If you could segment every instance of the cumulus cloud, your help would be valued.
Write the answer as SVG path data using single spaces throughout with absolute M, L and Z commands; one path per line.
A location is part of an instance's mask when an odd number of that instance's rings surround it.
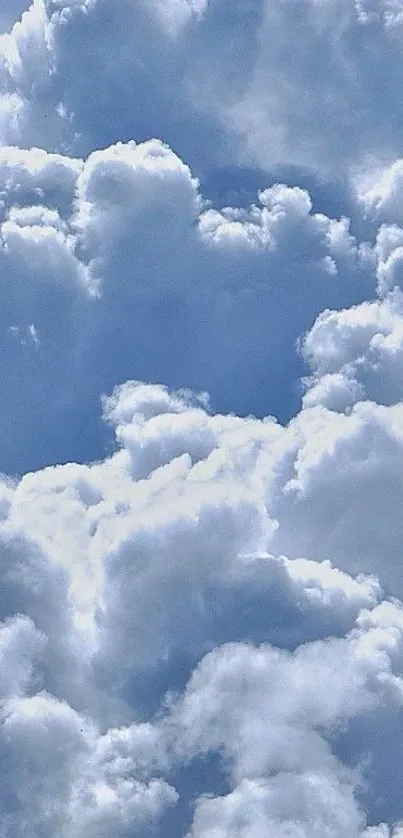
M 383 301 L 365 302 L 350 309 L 322 312 L 302 342 L 302 352 L 311 368 L 312 375 L 306 379 L 307 391 L 303 399 L 305 405 L 323 404 L 337 410 L 344 410 L 364 396 L 385 404 L 392 404 L 402 399 L 402 392 L 400 374 L 402 330 L 402 302 L 400 289 L 394 289 Z
M 394 541 L 395 525 L 385 524 L 395 519 L 400 500 L 400 468 L 397 464 L 401 445 L 399 428 L 401 404 L 389 407 L 378 406 L 370 402 L 358 402 L 350 414 L 338 413 L 319 407 L 309 408 L 292 422 L 288 431 L 290 446 L 287 452 L 281 482 L 281 491 L 272 508 L 279 521 L 279 527 L 274 537 L 276 548 L 292 554 L 296 551 L 317 557 L 317 550 L 335 559 L 339 566 L 380 572 L 386 583 L 397 591 L 400 577 L 400 557 L 398 539 Z
M 239 615 L 239 632 L 244 631 L 254 600 L 263 603 L 266 596 L 274 597 L 285 616 L 304 596 L 308 612 L 303 607 L 293 630 L 308 638 L 319 630 L 309 616 L 309 605 L 315 610 L 317 620 L 327 622 L 327 601 L 335 601 L 334 631 L 339 632 L 349 625 L 359 607 L 376 602 L 380 592 L 374 580 L 354 583 L 334 569 L 301 561 L 291 564 L 285 559 L 264 558 L 264 551 L 277 523 L 266 514 L 264 476 L 259 474 L 262 455 L 281 442 L 282 431 L 275 423 L 208 415 L 203 407 L 188 402 L 189 393 L 169 395 L 163 388 L 132 384 L 123 386 L 106 405 L 107 415 L 117 423 L 117 437 L 124 449 L 103 464 L 49 469 L 23 478 L 16 488 L 8 515 L 13 525 L 34 536 L 44 556 L 50 554 L 58 569 L 69 574 L 74 597 L 76 629 L 94 629 L 93 620 L 102 627 L 103 645 L 115 650 L 114 656 L 107 655 L 107 666 L 117 666 L 120 678 L 135 665 L 143 668 L 174 654 L 194 655 L 197 648 L 222 636 L 227 638 L 239 591 L 246 589 L 245 616 Z M 258 638 L 267 632 L 282 633 L 267 608 L 255 621 Z M 155 615 L 153 630 L 146 618 L 151 609 Z M 99 665 L 105 665 L 105 649 L 99 649 Z M 182 640 L 187 625 L 188 643 Z M 117 662 L 116 649 L 123 650 Z M 64 534 L 55 539 L 55 530 Z M 132 576 L 131 567 L 139 570 Z
M 279 3 L 268 2 L 252 4 L 250 13 L 239 10 L 232 32 L 228 25 L 229 12 L 223 14 L 220 23 L 229 38 L 222 74 L 218 77 L 203 64 L 204 79 L 197 75 L 200 88 L 194 87 L 206 107 L 211 102 L 217 103 L 216 114 L 242 136 L 241 147 L 249 160 L 268 168 L 278 165 L 294 165 L 319 171 L 325 178 L 391 161 L 399 153 L 400 123 L 396 108 L 397 81 L 402 61 L 401 36 L 402 19 L 400 4 L 388 1 L 372 4 L 342 0 L 325 4 L 303 1 L 290 4 L 285 0 Z M 240 78 L 230 82 L 230 67 L 244 49 L 246 54 Z M 251 30 L 242 40 L 241 48 L 237 43 L 245 16 Z M 209 22 L 211 27 L 220 20 L 217 7 L 212 7 Z M 393 55 L 393 71 L 388 61 Z
M 0 14 L 0 33 L 7 33 L 20 18 L 22 14 L 28 7 L 28 3 L 23 0 L 10 0 L 6 7 L 2 8 Z
M 39 831 L 48 837 L 58 830 L 65 836 L 106 835 L 112 830 L 118 836 L 137 834 L 158 819 L 163 809 L 176 802 L 176 792 L 167 783 L 156 778 L 147 783 L 130 776 L 133 770 L 128 761 L 120 766 L 109 759 L 97 730 L 68 705 L 42 693 L 30 697 L 8 700 L 2 711 L 1 748 L 8 767 L 2 794 L 2 827 L 4 835 L 32 835 Z
M 34 144 L 50 150 L 78 149 L 82 153 L 134 136 L 139 140 L 156 134 L 171 142 L 182 137 L 189 152 L 196 141 L 183 128 L 184 120 L 200 132 L 199 155 L 205 157 L 204 140 L 218 139 L 221 131 L 211 118 L 200 115 L 184 84 L 187 60 L 184 48 L 189 28 L 195 27 L 205 11 L 206 0 L 156 0 L 134 4 L 127 0 L 112 3 L 101 0 L 35 0 L 8 31 L 0 36 L 0 136 L 3 143 L 22 145 Z M 169 129 L 167 135 L 162 126 L 163 120 Z
M 29 141 L 47 148 L 76 148 L 82 152 L 134 136 L 138 141 L 154 134 L 175 145 L 179 152 L 206 171 L 212 166 L 247 161 L 272 171 L 276 166 L 299 166 L 333 180 L 390 162 L 400 153 L 401 129 L 397 104 L 402 61 L 400 37 L 402 20 L 399 4 L 385 0 L 378 4 L 345 0 L 324 4 L 303 0 L 293 3 L 254 2 L 238 8 L 222 0 L 156 0 L 138 3 L 95 0 L 36 1 L 9 33 L 2 36 L 2 100 L 0 130 L 3 142 L 25 144 Z
M 396 90 L 401 72 L 401 9 L 389 0 L 234 4 L 201 0 L 36 0 L 28 10 L 11 3 L 12 28 L 0 36 L 0 229 L 1 465 L 19 476 L 0 478 L 0 838 L 131 836 L 354 838 L 400 838 L 403 820 L 399 778 L 402 772 L 403 622 L 401 558 L 403 481 L 402 290 L 403 237 L 401 129 Z M 242 161 L 260 167 L 258 188 L 224 201 L 224 163 L 239 185 L 249 179 Z M 319 179 L 342 183 L 336 197 L 320 192 Z M 218 171 L 214 203 L 209 199 L 209 173 Z
M 402 192 L 400 178 L 401 161 L 397 160 L 393 165 L 358 187 L 362 210 L 370 221 L 373 233 L 372 243 L 361 243 L 359 248 L 361 260 L 371 266 L 377 280 L 377 297 L 348 308 L 322 311 L 300 343 L 303 356 L 311 368 L 312 376 L 306 379 L 307 390 L 303 404 L 310 405 L 319 403 L 342 410 L 364 397 L 386 404 L 393 404 L 402 399 L 400 369 L 401 359 L 402 305 L 401 255 L 402 235 L 400 205 Z
M 215 209 L 204 199 L 197 179 L 184 161 L 161 141 L 118 143 L 81 159 L 35 149 L 2 148 L 0 159 L 1 215 L 0 267 L 4 290 L 1 324 L 5 380 L 11 352 L 22 389 L 11 384 L 6 401 L 11 416 L 4 415 L 5 429 L 16 415 L 31 452 L 30 436 L 41 428 L 47 436 L 53 462 L 64 456 L 81 457 L 77 444 L 62 452 L 57 435 L 62 412 L 70 411 L 70 422 L 75 439 L 84 433 L 89 416 L 94 428 L 100 391 L 110 391 L 116 382 L 135 374 L 146 379 L 164 378 L 171 386 L 191 385 L 194 389 L 209 390 L 219 408 L 262 411 L 282 393 L 281 382 L 286 368 L 297 379 L 293 342 L 325 305 L 356 302 L 372 281 L 373 262 L 364 256 L 346 217 L 336 218 L 316 212 L 307 190 L 278 183 L 259 192 L 256 202 L 246 206 Z M 7 468 L 21 471 L 27 466 L 23 448 L 13 452 L 9 436 L 3 454 Z M 36 430 L 26 425 L 24 403 L 35 403 Z M 277 313 L 287 310 L 287 319 L 277 326 Z M 234 342 L 242 349 L 234 359 Z M 41 457 L 29 465 L 43 465 Z
M 0 633 L 0 650 L 1 670 L 4 675 L 2 682 L 2 700 L 15 697 L 24 694 L 33 676 L 35 658 L 42 650 L 46 640 L 45 635 L 38 631 L 30 618 L 17 616 L 1 624 Z
M 393 791 L 378 801 L 384 743 L 375 737 L 370 755 L 362 733 L 374 724 L 382 731 L 401 709 L 403 690 L 401 681 L 403 620 L 400 602 L 385 600 L 377 577 L 359 573 L 378 570 L 383 580 L 393 571 L 385 536 L 380 551 L 384 561 L 375 568 L 361 552 L 358 568 L 345 536 L 345 564 L 360 574 L 351 576 L 324 562 L 270 555 L 267 548 L 297 534 L 301 554 L 305 553 L 308 527 L 324 553 L 340 554 L 325 545 L 322 525 L 326 515 L 316 517 L 312 485 L 333 514 L 338 476 L 325 432 L 333 434 L 334 445 L 349 446 L 338 462 L 351 468 L 367 453 L 360 418 L 307 410 L 286 429 L 274 421 L 213 414 L 206 396 L 128 381 L 105 400 L 105 417 L 115 425 L 119 449 L 108 459 L 95 464 L 59 466 L 27 475 L 16 483 L 3 483 L 3 576 L 9 588 L 1 633 L 1 654 L 5 669 L 2 748 L 7 757 L 7 792 L 3 800 L 5 835 L 53 834 L 55 828 L 67 836 L 110 833 L 122 835 L 166 829 L 177 808 L 181 833 L 189 822 L 189 835 L 206 835 L 214 823 L 219 835 L 260 835 L 269 827 L 284 835 L 291 829 L 297 834 L 363 837 L 368 816 L 387 821 L 387 807 L 399 811 Z M 387 460 L 386 424 L 394 467 L 398 473 L 399 418 L 378 411 L 380 456 L 364 472 L 367 504 Z M 227 790 L 204 797 L 192 765 L 216 753 Z M 178 788 L 193 770 L 196 787 L 195 812 L 187 822 Z M 299 515 L 294 496 L 309 489 L 311 480 L 311 515 Z M 370 402 L 360 415 L 375 423 L 376 409 Z M 400 539 L 396 515 L 390 538 Z M 383 825 L 367 835 L 389 835 Z M 392 750 L 396 768 L 400 761 L 397 742 Z M 358 521 L 353 494 L 347 505 Z M 31 768 L 21 784 L 23 765 Z M 396 575 L 392 592 L 400 592 Z

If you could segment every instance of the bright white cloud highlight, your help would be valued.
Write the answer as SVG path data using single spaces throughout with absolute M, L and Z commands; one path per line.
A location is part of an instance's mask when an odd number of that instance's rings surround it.
M 0 36 L 0 242 L 2 451 L 25 446 L 36 462 L 61 462 L 50 453 L 52 435 L 82 437 L 81 461 L 32 470 L 0 480 L 0 838 L 126 838 L 154 836 L 203 838 L 399 838 L 402 834 L 403 588 L 402 584 L 403 422 L 403 190 L 399 99 L 402 15 L 399 3 L 337 0 L 229 4 L 221 0 L 121 0 L 36 0 L 24 14 L 13 3 L 14 27 Z M 247 414 L 255 397 L 265 405 L 296 384 L 292 365 L 297 342 L 306 370 L 300 407 L 288 423 Z M 208 200 L 212 168 L 224 162 L 239 184 L 229 202 Z M 346 208 L 319 211 L 320 179 L 343 184 Z M 99 461 L 87 454 L 101 393 L 103 418 L 115 441 L 98 447 Z M 244 161 L 267 170 L 255 195 L 241 200 Z M 223 168 L 217 174 L 217 195 L 225 193 Z
M 5 834 L 26 835 L 24 824 L 49 836 L 57 828 L 67 835 L 147 833 L 178 804 L 175 773 L 205 753 L 220 755 L 229 790 L 224 796 L 197 800 L 190 835 L 205 836 L 214 824 L 218 835 L 260 835 L 270 827 L 279 833 L 347 835 L 357 838 L 367 835 L 364 802 L 378 793 L 362 752 L 350 766 L 332 750 L 373 717 L 381 727 L 402 706 L 402 614 L 399 602 L 386 602 L 375 577 L 351 576 L 315 560 L 274 558 L 266 550 L 284 543 L 304 554 L 308 544 L 316 558 L 330 554 L 353 571 L 377 571 L 399 592 L 399 579 L 392 545 L 400 540 L 398 515 L 391 518 L 377 550 L 367 555 L 356 538 L 361 529 L 360 510 L 374 502 L 390 451 L 390 489 L 399 498 L 398 453 L 401 448 L 399 406 L 381 409 L 367 402 L 349 417 L 320 408 L 305 410 L 286 429 L 272 421 L 210 414 L 206 399 L 184 391 L 170 394 L 164 387 L 127 382 L 105 401 L 105 416 L 116 425 L 120 449 L 103 463 L 52 467 L 4 487 L 2 574 L 9 588 L 1 646 L 7 672 L 3 715 L 9 795 L 15 795 Z M 347 509 L 355 528 L 344 525 L 342 542 L 324 540 L 323 524 L 341 514 L 338 499 L 349 493 Z M 168 688 L 177 690 L 158 717 L 135 722 L 136 713 L 145 716 L 144 697 L 151 689 L 156 710 Z M 20 785 L 20 773 L 27 760 L 33 767 L 25 784 Z M 378 759 L 380 744 L 374 742 L 374 760 Z M 46 746 L 47 768 L 40 761 Z M 388 834 L 381 825 L 376 835 Z

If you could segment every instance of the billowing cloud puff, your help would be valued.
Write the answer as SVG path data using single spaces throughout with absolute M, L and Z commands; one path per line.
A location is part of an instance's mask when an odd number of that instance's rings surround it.
M 15 475 L 0 477 L 0 837 L 5 838 L 125 838 L 155 836 L 201 838 L 402 838 L 403 587 L 401 565 L 403 481 L 402 305 L 403 223 L 401 137 L 398 84 L 402 72 L 400 4 L 365 0 L 228 3 L 224 0 L 36 0 L 28 10 L 10 3 L 14 27 L 0 36 L 0 228 L 1 468 Z
M 290 446 L 286 451 L 280 480 L 281 490 L 272 507 L 280 525 L 274 537 L 275 547 L 294 556 L 296 552 L 316 556 L 325 550 L 327 558 L 332 556 L 339 566 L 380 573 L 386 584 L 397 592 L 400 576 L 400 535 L 395 538 L 397 511 L 400 505 L 401 481 L 399 459 L 401 455 L 401 404 L 385 407 L 368 402 L 358 402 L 350 414 L 339 413 L 318 407 L 307 409 L 291 423 L 286 435 Z
M 84 160 L 35 149 L 27 151 L 5 146 L 0 154 L 1 218 L 0 266 L 4 295 L 0 329 L 5 379 L 11 353 L 18 367 L 21 390 L 11 382 L 3 421 L 4 457 L 8 469 L 23 470 L 26 464 L 24 450 L 14 451 L 7 430 L 12 417 L 21 423 L 21 433 L 31 451 L 32 434 L 46 433 L 53 462 L 64 456 L 57 436 L 62 414 L 69 412 L 73 436 L 84 435 L 88 416 L 94 428 L 99 394 L 135 372 L 139 377 L 154 379 L 161 376 L 172 386 L 188 385 L 211 392 L 214 402 L 225 409 L 234 404 L 240 410 L 268 411 L 273 393 L 279 394 L 285 368 L 297 380 L 293 342 L 326 304 L 332 307 L 359 301 L 372 281 L 373 264 L 352 235 L 348 218 L 333 218 L 315 211 L 307 190 L 278 183 L 259 192 L 256 202 L 246 206 L 215 209 L 202 197 L 199 185 L 188 166 L 162 141 L 150 140 L 139 145 L 132 141 L 93 152 Z M 26 422 L 23 406 L 28 399 L 35 405 L 36 429 Z M 81 458 L 76 442 L 66 453 Z M 278 312 L 287 310 L 287 317 L 278 328 Z M 235 340 L 242 349 L 235 360 L 233 349 Z M 44 464 L 40 454 L 34 465 Z
M 401 15 L 397 6 L 387 0 L 376 5 L 375 15 L 368 11 L 368 4 L 352 3 L 347 0 L 325 4 L 302 1 L 291 4 L 286 2 L 262 4 L 261 15 L 257 31 L 257 46 L 251 71 L 244 82 L 237 101 L 229 102 L 226 115 L 244 135 L 245 144 L 253 158 L 267 166 L 275 164 L 292 164 L 339 172 L 347 165 L 367 165 L 367 158 L 389 159 L 399 152 L 399 125 L 396 116 L 396 75 L 386 70 L 386 56 L 393 56 L 394 68 L 401 67 Z
M 208 4 L 208 0 L 175 0 L 175 3 L 170 0 L 152 0 L 149 6 L 150 10 L 155 14 L 158 22 L 171 36 L 175 36 L 193 19 L 199 20 L 204 13 Z
M 401 149 L 401 133 L 398 83 L 402 66 L 400 6 L 391 0 L 383 0 L 377 4 L 344 0 L 321 5 L 313 0 L 250 3 L 236 8 L 222 0 L 155 0 L 135 3 L 100 0 L 36 0 L 9 34 L 2 36 L 2 101 L 0 127 L 3 142 L 25 144 L 29 141 L 47 148 L 75 148 L 84 151 L 134 136 L 138 141 L 154 134 L 175 145 L 180 153 L 204 168 L 245 160 L 270 170 L 277 166 L 300 166 L 337 180 L 342 175 L 391 162 Z
M 107 417 L 117 423 L 117 437 L 124 448 L 102 465 L 60 467 L 25 476 L 13 492 L 8 521 L 37 540 L 40 550 L 71 576 L 77 630 L 94 630 L 94 619 L 102 628 L 103 644 L 112 644 L 115 654 L 107 665 L 116 665 L 116 648 L 123 646 L 119 669 L 123 675 L 123 656 L 130 670 L 133 663 L 141 667 L 179 652 L 193 655 L 199 644 L 215 641 L 217 632 L 226 639 L 240 589 L 248 589 L 248 610 L 265 596 L 279 596 L 275 589 L 287 588 L 286 600 L 277 607 L 289 609 L 299 601 L 306 583 L 313 589 L 306 599 L 317 612 L 317 621 L 326 620 L 326 598 L 341 600 L 333 631 L 339 632 L 353 619 L 358 606 L 375 602 L 379 594 L 375 581 L 354 583 L 334 570 L 301 561 L 289 564 L 285 559 L 264 559 L 265 551 L 276 528 L 276 521 L 268 515 L 266 495 L 273 463 L 283 450 L 283 430 L 274 422 L 208 415 L 202 404 L 185 393 L 169 395 L 165 389 L 127 383 L 106 404 Z M 275 619 L 265 610 L 256 620 L 257 637 L 279 632 Z M 318 631 L 303 610 L 294 630 L 309 638 Z M 181 634 L 191 617 L 191 625 L 185 647 Z M 151 608 L 155 614 L 153 631 L 146 617 Z M 243 631 L 240 613 L 238 631 Z M 132 578 L 131 567 L 139 568 Z M 64 534 L 55 539 L 55 530 Z M 121 607 L 127 598 L 128 608 Z
M 390 485 L 398 502 L 399 451 L 401 446 L 399 407 L 381 409 L 368 402 L 349 416 L 308 408 L 286 429 L 276 422 L 211 413 L 206 396 L 128 381 L 104 401 L 105 417 L 115 425 L 120 448 L 102 463 L 52 467 L 3 485 L 2 574 L 9 588 L 0 636 L 1 659 L 8 675 L 3 683 L 3 750 L 7 757 L 7 791 L 2 798 L 7 835 L 53 834 L 56 828 L 66 836 L 110 833 L 125 835 L 177 828 L 183 834 L 205 836 L 214 824 L 219 835 L 262 835 L 267 828 L 309 836 L 327 829 L 331 838 L 390 835 L 385 824 L 367 831 L 365 825 L 401 816 L 395 789 L 385 790 L 384 740 L 403 703 L 403 617 L 399 601 L 385 601 L 374 571 L 399 594 L 397 542 L 401 540 L 398 516 L 392 514 L 372 555 L 359 545 L 360 510 L 378 501 L 387 484 L 378 485 L 390 456 Z M 342 543 L 324 539 L 323 524 L 333 516 L 342 521 L 339 497 L 357 526 L 351 534 L 345 523 Z M 214 757 L 220 782 L 211 788 L 198 776 L 197 763 Z M 310 546 L 315 559 L 334 557 L 357 576 L 304 557 Z M 395 772 L 401 768 L 399 736 L 390 745 Z M 374 724 L 381 733 L 369 748 L 365 734 Z M 286 542 L 295 558 L 276 557 Z M 194 812 L 189 811 L 188 783 L 194 788 Z
M 400 289 L 396 289 L 381 301 L 376 300 L 338 311 L 324 311 L 318 318 L 302 343 L 303 354 L 309 363 L 313 374 L 307 381 L 308 389 L 303 401 L 307 405 L 321 403 L 333 409 L 343 410 L 365 395 L 387 405 L 402 399 L 402 389 L 399 371 L 400 366 L 402 339 L 402 297 Z
M 156 778 L 149 782 L 131 777 L 132 767 L 129 761 L 120 765 L 109 760 L 103 753 L 102 740 L 93 725 L 64 702 L 59 702 L 44 692 L 30 697 L 9 699 L 2 711 L 1 742 L 2 753 L 7 764 L 3 781 L 2 802 L 2 827 L 4 835 L 34 835 L 37 831 L 49 837 L 58 829 L 65 836 L 108 835 L 112 829 L 115 835 L 123 836 L 144 831 L 156 821 L 166 807 L 176 803 L 176 791 L 164 781 Z
M 401 203 L 402 197 L 402 160 L 399 158 L 390 165 L 377 171 L 369 173 L 357 179 L 356 187 L 358 195 L 365 213 L 374 221 L 392 224 L 399 224 L 403 220 Z
M 1 94 L 0 136 L 3 143 L 23 144 L 34 143 L 50 150 L 76 147 L 84 151 L 135 135 L 138 140 L 152 134 L 163 135 L 157 116 L 168 118 L 176 99 L 195 127 L 200 121 L 183 82 L 186 61 L 182 51 L 182 38 L 192 24 L 200 20 L 206 5 L 205 0 L 156 0 L 134 4 L 128 1 L 111 3 L 97 0 L 35 0 L 9 33 L 0 36 L 0 82 Z M 173 135 L 164 138 L 171 141 L 182 134 L 183 117 L 180 111 L 173 119 Z M 115 109 L 120 110 L 122 120 L 119 132 L 113 125 L 116 115 Z M 132 81 L 122 88 L 121 81 L 123 68 Z M 120 69 L 114 58 L 120 54 Z M 158 97 L 152 105 L 146 99 Z M 104 138 L 98 133 L 103 124 Z M 219 131 L 210 130 L 210 138 Z
M 402 284 L 401 271 L 402 249 L 401 207 L 402 189 L 400 172 L 402 163 L 398 160 L 374 179 L 360 185 L 360 197 L 362 209 L 371 223 L 374 232 L 372 244 L 360 244 L 360 258 L 371 265 L 377 279 L 378 298 L 362 302 L 352 307 L 321 312 L 312 327 L 300 342 L 301 353 L 310 366 L 312 374 L 306 381 L 307 391 L 304 397 L 304 405 L 322 404 L 337 410 L 344 410 L 364 396 L 384 404 L 392 404 L 402 399 L 401 375 L 402 317 Z

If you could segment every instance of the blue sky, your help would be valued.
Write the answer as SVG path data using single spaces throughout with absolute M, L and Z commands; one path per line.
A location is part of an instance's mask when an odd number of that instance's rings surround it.
M 36 0 L 0 0 L 0 673 L 0 838 L 402 838 L 403 576 L 401 555 L 403 486 L 403 133 L 403 6 L 397 0 Z

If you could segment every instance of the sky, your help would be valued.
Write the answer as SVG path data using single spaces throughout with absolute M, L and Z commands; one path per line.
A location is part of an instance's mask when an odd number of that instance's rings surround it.
M 33 0 L 0 1 L 0 838 L 403 838 L 403 169 L 403 3 L 399 0 Z

